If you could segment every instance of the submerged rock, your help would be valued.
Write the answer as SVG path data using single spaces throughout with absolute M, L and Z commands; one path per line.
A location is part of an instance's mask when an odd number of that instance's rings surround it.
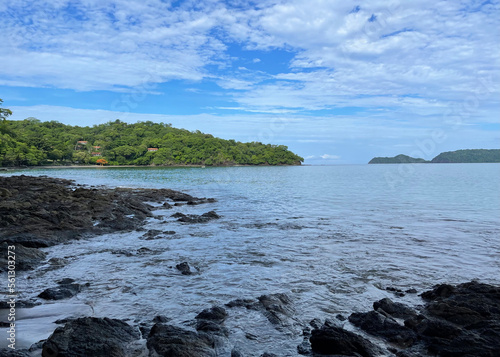
M 199 320 L 199 319 L 210 320 L 221 322 L 222 322 L 226 319 L 228 315 L 225 309 L 219 306 L 214 306 L 212 307 L 204 310 L 198 314 L 195 318 Z
M 172 215 L 171 217 L 176 218 L 177 218 L 177 221 L 187 223 L 205 223 L 212 220 L 217 219 L 221 218 L 220 217 L 215 211 L 210 211 L 200 215 L 186 215 L 182 213 L 179 212 Z
M 111 356 L 116 357 L 122 357 L 131 356 L 127 352 L 131 343 L 139 339 L 140 335 L 139 331 L 121 320 L 105 318 L 84 317 L 70 321 L 63 327 L 58 327 L 43 345 L 42 357 L 69 357 L 80 356 L 107 357 Z
M 195 266 L 194 268 L 190 266 L 191 265 L 187 262 L 183 262 L 181 263 L 176 265 L 176 269 L 180 271 L 183 275 L 191 275 L 195 274 L 199 272 L 197 268 Z
M 84 288 L 89 286 L 89 283 L 84 284 L 80 284 L 74 283 L 73 279 L 66 278 L 58 282 L 59 286 L 52 288 L 47 288 L 37 296 L 41 298 L 47 300 L 60 300 L 73 297 L 79 293 Z

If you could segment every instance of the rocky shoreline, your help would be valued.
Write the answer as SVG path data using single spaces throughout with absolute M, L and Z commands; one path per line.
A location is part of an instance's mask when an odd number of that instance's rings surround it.
M 0 350 L 0 356 L 179 356 L 183 357 L 226 356 L 250 356 L 229 341 L 231 333 L 226 323 L 228 319 L 247 314 L 261 314 L 277 331 L 283 331 L 303 341 L 297 345 L 297 355 L 314 356 L 393 356 L 402 357 L 425 356 L 500 356 L 500 287 L 473 281 L 455 285 L 441 284 L 420 294 L 421 304 L 417 306 L 408 306 L 396 300 L 405 293 L 391 287 L 394 298 L 385 298 L 374 302 L 372 311 L 353 312 L 348 316 L 320 316 L 307 323 L 297 315 L 293 298 L 288 294 L 282 293 L 245 297 L 227 302 L 222 306 L 208 306 L 193 319 L 180 326 L 172 322 L 167 316 L 159 315 L 152 320 L 135 323 L 104 317 L 89 317 L 69 318 L 55 322 L 60 325 L 49 337 L 25 350 Z M 194 197 L 181 192 L 163 189 L 100 188 L 78 186 L 73 181 L 41 177 L 15 176 L 0 178 L 0 245 L 5 253 L 7 245 L 16 244 L 17 266 L 18 270 L 32 270 L 47 259 L 45 253 L 40 249 L 76 239 L 117 231 L 130 231 L 140 229 L 156 209 L 170 209 L 174 206 L 208 204 L 215 200 Z M 87 289 L 88 285 L 66 278 L 49 284 L 39 295 L 40 300 L 50 301 L 67 299 Z M 210 211 L 200 215 L 178 213 L 170 215 L 182 224 L 201 224 L 220 217 L 216 212 Z M 175 268 L 183 275 L 200 275 L 198 268 L 182 261 Z M 152 240 L 171 235 L 176 232 L 148 230 L 141 239 Z M 117 251 L 112 254 L 137 255 L 148 253 L 141 250 L 134 252 Z M 32 302 L 18 302 L 17 307 L 31 308 Z M 0 269 L 4 269 L 7 265 L 3 254 Z M 262 357 L 282 356 L 263 352 Z M 64 261 L 55 261 L 48 264 L 64 265 Z M 247 334 L 246 339 L 251 341 L 256 337 Z M 417 294 L 413 289 L 407 294 Z M 5 301 L 0 308 L 7 308 Z

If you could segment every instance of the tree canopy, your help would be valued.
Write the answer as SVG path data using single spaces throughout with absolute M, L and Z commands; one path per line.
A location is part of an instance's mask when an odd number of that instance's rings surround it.
M 54 121 L 42 122 L 34 117 L 19 121 L 4 120 L 5 132 L 0 132 L 0 166 L 84 164 L 95 164 L 100 159 L 104 159 L 111 165 L 242 165 L 299 165 L 304 159 L 293 153 L 284 145 L 263 144 L 259 142 L 245 143 L 217 138 L 199 131 L 191 132 L 187 130 L 174 128 L 170 124 L 147 121 L 130 124 L 117 120 L 90 127 L 71 126 Z

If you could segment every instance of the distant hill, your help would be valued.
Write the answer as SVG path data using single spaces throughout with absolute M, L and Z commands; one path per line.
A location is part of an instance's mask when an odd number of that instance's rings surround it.
M 401 154 L 394 157 L 376 157 L 371 160 L 370 160 L 369 164 L 390 164 L 409 163 L 427 163 L 427 161 L 423 159 L 419 158 L 415 158 L 405 155 Z
M 467 149 L 441 153 L 430 161 L 419 158 L 413 158 L 402 154 L 394 157 L 376 157 L 370 160 L 369 164 L 389 164 L 412 163 L 493 163 L 500 162 L 500 149 Z
M 460 150 L 442 153 L 432 159 L 431 163 L 491 163 L 500 162 L 500 149 L 492 149 L 488 150 L 484 149 L 470 149 L 468 150 Z
M 290 151 L 283 145 L 263 144 L 259 142 L 245 143 L 217 138 L 201 132 L 174 128 L 169 124 L 148 122 L 141 122 L 130 124 L 118 120 L 90 127 L 70 126 L 55 121 L 43 122 L 34 118 L 30 118 L 20 121 L 1 120 L 0 125 L 0 166 L 93 164 L 108 163 L 112 165 L 199 165 L 215 166 L 246 165 L 300 165 L 304 159 Z

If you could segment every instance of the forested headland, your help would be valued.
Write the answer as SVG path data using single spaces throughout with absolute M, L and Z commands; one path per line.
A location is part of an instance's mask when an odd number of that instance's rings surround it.
M 32 117 L 21 121 L 6 120 L 9 113 L 5 112 L 0 125 L 0 166 L 19 166 L 93 164 L 103 163 L 113 165 L 205 165 L 209 166 L 238 165 L 300 165 L 304 159 L 288 150 L 287 146 L 266 144 L 255 142 L 245 143 L 217 138 L 199 131 L 192 132 L 187 130 L 174 128 L 170 124 L 149 122 L 141 122 L 130 124 L 117 120 L 90 127 L 71 126 L 54 121 L 42 122 Z
M 398 155 L 394 157 L 376 157 L 370 160 L 369 164 L 389 164 L 412 163 L 496 163 L 500 162 L 500 149 L 466 149 L 464 150 L 459 150 L 441 153 L 430 161 L 419 158 L 415 158 L 404 155 Z

